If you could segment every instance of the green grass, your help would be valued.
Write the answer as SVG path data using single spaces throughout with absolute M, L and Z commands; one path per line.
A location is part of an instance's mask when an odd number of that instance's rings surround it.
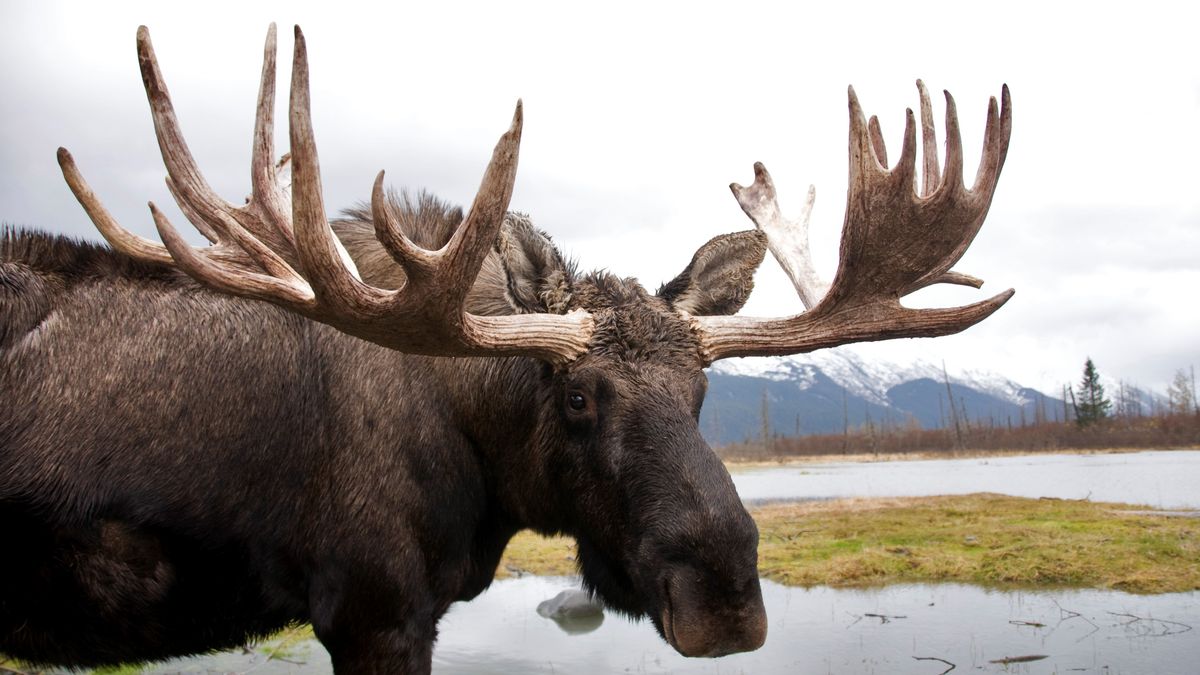
M 0 655 L 0 673 L 9 674 L 34 675 L 40 674 L 42 670 L 36 667 L 27 665 Z M 146 667 L 140 664 L 132 664 L 100 668 L 86 672 L 92 675 L 140 675 L 144 672 Z
M 285 629 L 249 647 L 257 653 L 266 656 L 268 660 L 280 660 L 292 662 L 302 662 L 308 654 L 302 643 L 315 638 L 310 625 L 304 624 Z M 97 668 L 89 671 L 78 671 L 83 675 L 141 675 L 148 672 L 161 672 L 152 665 L 134 664 L 126 664 L 118 666 Z M 0 675 L 10 675 L 14 673 L 28 675 L 41 675 L 44 671 L 40 668 L 9 659 L 0 654 Z M 54 668 L 51 672 L 62 672 L 62 668 Z
M 267 656 L 269 660 L 273 659 L 286 661 L 303 660 L 305 652 L 301 645 L 315 637 L 310 625 L 302 624 L 285 629 L 264 640 L 253 646 L 254 651 Z
M 120 666 L 96 669 L 92 671 L 92 675 L 141 675 L 145 669 L 142 665 L 124 665 Z
M 509 542 L 496 573 L 498 579 L 508 578 L 524 574 L 551 575 L 568 575 L 577 574 L 574 539 L 567 537 L 543 537 L 530 531 L 521 531 Z
M 761 528 L 760 572 L 765 576 L 790 585 L 865 585 L 904 582 L 963 582 L 987 585 L 1001 585 L 1111 588 L 1142 593 L 1188 591 L 1200 588 L 1200 522 L 1194 519 L 1130 513 L 1128 506 L 1080 501 L 1026 499 L 988 494 L 893 500 L 853 500 L 821 504 L 769 506 L 753 513 Z
M 1130 512 L 1128 505 L 977 494 L 926 498 L 857 500 L 767 506 L 751 512 L 760 529 L 759 568 L 762 576 L 787 585 L 861 586 L 903 582 L 961 582 L 995 586 L 1112 588 L 1141 594 L 1200 590 L 1200 520 Z M 573 541 L 565 538 L 546 539 L 524 532 L 510 543 L 497 576 L 507 576 L 515 570 L 537 574 L 574 574 Z

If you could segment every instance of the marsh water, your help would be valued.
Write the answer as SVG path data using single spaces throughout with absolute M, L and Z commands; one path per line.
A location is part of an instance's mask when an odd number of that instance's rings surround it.
M 921 496 L 991 492 L 1031 498 L 1050 497 L 1147 505 L 1164 509 L 1200 509 L 1200 451 L 1175 450 L 1120 453 L 1064 454 L 903 461 L 818 463 L 735 470 L 732 476 L 742 499 L 750 503 L 781 500 L 833 499 L 847 497 L 888 497 Z
M 763 582 L 769 621 L 768 641 L 759 651 L 712 660 L 685 659 L 665 644 L 647 622 L 635 623 L 609 613 L 597 626 L 563 627 L 535 612 L 537 603 L 579 583 L 570 577 L 528 577 L 500 581 L 473 602 L 456 604 L 441 623 L 441 636 L 434 655 L 435 674 L 597 673 L 893 673 L 938 674 L 955 664 L 957 672 L 994 673 L 1196 673 L 1200 650 L 1200 618 L 1200 593 L 1137 596 L 1109 590 L 1003 591 L 956 584 L 891 586 L 867 590 L 804 589 Z M 173 673 L 248 672 L 267 674 L 330 672 L 329 656 L 316 641 L 305 641 L 268 658 L 264 649 L 248 655 L 239 652 L 161 664 L 153 672 Z
M 684 659 L 666 645 L 648 622 L 634 623 L 608 612 L 601 620 L 563 626 L 536 613 L 538 603 L 580 583 L 571 577 L 528 577 L 500 581 L 473 602 L 455 604 L 441 623 L 433 672 L 442 674 L 491 673 L 944 673 L 954 664 L 956 673 L 1200 673 L 1200 592 L 1142 596 L 1102 590 L 1036 590 L 990 589 L 961 584 L 896 585 L 875 589 L 794 588 L 762 582 L 770 624 L 767 644 L 756 652 L 711 660 Z M 751 501 L 949 494 L 986 491 L 1031 497 L 1086 498 L 1175 509 L 1193 515 L 1200 506 L 1200 451 L 1175 451 L 865 463 L 831 463 L 735 471 L 735 480 L 742 498 Z M 267 643 L 249 652 L 231 652 L 153 665 L 147 673 L 331 673 L 328 653 L 314 640 L 283 647 Z

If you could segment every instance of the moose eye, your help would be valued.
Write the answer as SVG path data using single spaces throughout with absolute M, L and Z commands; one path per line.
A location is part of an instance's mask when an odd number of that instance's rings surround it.
M 587 400 L 583 394 L 578 392 L 570 392 L 567 397 L 567 404 L 570 409 L 577 412 L 585 410 L 587 407 Z

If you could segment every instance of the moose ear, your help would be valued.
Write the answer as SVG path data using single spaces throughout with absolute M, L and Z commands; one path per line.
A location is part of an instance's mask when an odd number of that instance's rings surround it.
M 533 226 L 529 218 L 522 214 L 511 213 L 506 216 L 496 243 L 496 250 L 505 274 L 507 285 L 505 297 L 515 313 L 566 313 L 571 296 L 571 270 L 548 236 Z
M 753 275 L 764 258 L 766 247 L 766 236 L 757 229 L 716 236 L 701 247 L 681 274 L 658 290 L 657 296 L 664 299 L 676 310 L 699 316 L 734 315 L 745 303 L 753 288 Z

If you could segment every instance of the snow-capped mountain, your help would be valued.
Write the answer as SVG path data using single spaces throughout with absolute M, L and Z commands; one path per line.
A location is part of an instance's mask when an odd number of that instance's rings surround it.
M 1038 419 L 1060 419 L 1064 413 L 1062 401 L 1018 384 L 1002 375 L 981 370 L 946 367 L 924 361 L 902 364 L 864 358 L 849 347 L 784 357 L 723 360 L 709 370 L 710 387 L 700 424 L 709 441 L 720 444 L 762 437 L 764 397 L 772 433 L 784 435 L 836 432 L 865 424 L 942 427 L 954 416 L 998 425 L 1030 423 Z
M 842 348 L 790 356 L 723 360 L 715 364 L 709 372 L 732 376 L 751 377 L 776 381 L 791 381 L 801 385 L 815 383 L 815 371 L 823 372 L 828 378 L 854 395 L 880 405 L 888 405 L 888 391 L 897 385 L 924 378 L 944 383 L 947 375 L 951 384 L 961 385 L 1008 401 L 1014 405 L 1025 405 L 1031 402 L 1028 389 L 1002 375 L 981 370 L 948 369 L 944 374 L 942 365 L 919 360 L 910 364 L 892 363 L 876 359 L 868 360 L 848 349 Z

